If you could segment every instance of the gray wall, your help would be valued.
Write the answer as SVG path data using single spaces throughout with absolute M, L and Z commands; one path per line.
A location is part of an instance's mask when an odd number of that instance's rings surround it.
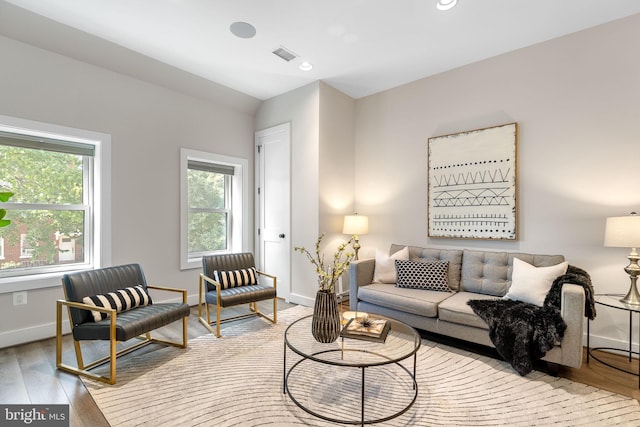
M 197 271 L 180 272 L 178 252 L 178 147 L 206 150 L 249 159 L 253 170 L 253 131 L 288 121 L 292 122 L 292 245 L 309 245 L 321 230 L 339 234 L 340 216 L 354 210 L 370 217 L 370 234 L 361 238 L 361 257 L 372 256 L 376 248 L 387 249 L 390 243 L 564 254 L 571 263 L 589 270 L 597 292 L 625 292 L 629 281 L 623 270 L 629 250 L 603 247 L 604 218 L 640 209 L 640 194 L 635 185 L 637 174 L 637 126 L 640 116 L 640 58 L 635 54 L 640 36 L 640 16 L 635 16 L 427 78 L 353 102 L 320 82 L 264 102 L 257 114 L 154 85 L 8 39 L 0 38 L 3 65 L 0 69 L 0 114 L 112 134 L 113 263 L 139 261 L 144 267 L 150 282 L 185 287 L 196 298 Z M 510 122 L 519 123 L 519 238 L 517 242 L 435 239 L 426 238 L 426 138 Z M 29 292 L 29 305 L 12 307 L 11 294 L 0 294 L 0 347 L 16 337 L 26 339 L 53 334 L 54 300 L 62 295 L 57 288 Z M 602 342 L 613 343 L 625 339 L 627 319 L 601 307 L 593 329 Z M 341 192 L 338 198 L 345 197 L 344 213 L 329 194 L 338 173 L 344 175 L 344 186 L 353 188 L 353 199 Z M 308 264 L 294 256 L 292 282 L 299 275 L 307 280 Z M 326 161 L 342 153 L 330 140 L 340 141 L 350 153 L 333 163 Z M 301 284 L 301 300 L 308 301 L 314 289 Z M 250 186 L 253 194 L 253 171 Z
M 259 108 L 256 115 L 256 129 L 262 130 L 286 122 L 291 122 L 291 245 L 313 248 L 319 233 L 326 233 L 323 245 L 329 258 L 336 246 L 347 239 L 341 234 L 343 216 L 353 212 L 354 200 L 353 186 L 354 178 L 354 153 L 353 149 L 355 114 L 355 101 L 337 90 L 321 82 L 316 82 L 265 101 Z M 291 252 L 291 301 L 312 306 L 317 288 L 316 275 L 310 263 L 300 254 Z
M 638 124 L 640 120 L 640 57 L 636 54 L 640 37 L 640 14 L 630 18 L 520 50 L 418 81 L 358 100 L 356 105 L 355 176 L 356 209 L 370 217 L 370 235 L 362 238 L 363 254 L 374 255 L 376 247 L 387 250 L 390 243 L 564 254 L 570 263 L 585 268 L 591 274 L 597 293 L 615 292 L 625 293 L 630 281 L 624 270 L 628 249 L 603 247 L 604 222 L 607 216 L 625 215 L 640 208 L 640 192 L 637 187 L 638 171 Z M 429 137 L 486 127 L 511 122 L 519 123 L 518 168 L 519 240 L 512 243 L 476 240 L 428 239 L 426 225 L 427 141 Z M 615 340 L 625 340 L 627 319 L 600 307 L 594 327 L 595 334 Z
M 309 241 L 316 242 L 319 217 L 318 193 L 319 171 L 319 100 L 320 84 L 316 82 L 265 101 L 259 108 L 256 114 L 255 124 L 256 130 L 262 130 L 290 121 L 291 137 L 291 241 L 291 252 L 295 246 L 309 246 Z M 302 257 L 299 253 L 291 254 L 290 300 L 295 303 L 311 305 L 315 294 L 312 285 L 316 277 L 308 266 L 301 263 Z
M 0 114 L 110 134 L 112 145 L 112 264 L 140 262 L 150 283 L 189 289 L 192 303 L 197 303 L 197 270 L 179 271 L 179 148 L 183 147 L 249 159 L 250 169 L 249 191 L 253 195 L 253 113 L 238 111 L 211 101 L 187 95 L 138 80 L 0 36 L 0 51 L 3 59 L 0 69 Z M 59 287 L 28 291 L 28 304 L 14 307 L 11 293 L 0 293 L 0 346 L 54 335 L 55 300 L 63 296 Z M 253 200 L 250 196 L 249 212 L 253 212 Z M 254 248 L 252 234 L 249 247 Z

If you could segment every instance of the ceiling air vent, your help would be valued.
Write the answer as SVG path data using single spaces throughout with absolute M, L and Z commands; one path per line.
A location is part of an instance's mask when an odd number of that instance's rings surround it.
M 288 62 L 294 59 L 298 56 L 293 52 L 281 46 L 273 51 L 272 53 L 279 57 Z

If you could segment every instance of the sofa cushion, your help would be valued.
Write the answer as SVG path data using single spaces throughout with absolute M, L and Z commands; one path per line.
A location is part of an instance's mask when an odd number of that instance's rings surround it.
M 470 292 L 503 297 L 506 293 L 509 285 L 508 280 L 509 257 L 507 252 L 493 252 L 464 250 L 463 257 L 463 262 L 461 274 L 461 291 Z
M 555 279 L 560 276 L 566 273 L 568 266 L 568 262 L 563 262 L 553 266 L 536 267 L 528 263 L 517 258 L 513 258 L 513 265 L 512 282 L 508 292 L 504 298 L 529 303 L 542 307 L 545 299 Z
M 409 260 L 409 254 L 408 247 L 404 247 L 389 256 L 378 250 L 376 250 L 374 276 L 373 281 L 377 283 L 396 283 L 397 279 L 397 275 L 395 263 L 396 260 Z
M 137 307 L 150 305 L 152 302 L 151 298 L 142 284 L 134 287 L 129 287 L 104 294 L 83 297 L 83 303 L 96 307 L 115 309 L 117 313 L 123 312 Z M 93 310 L 90 311 L 95 322 L 110 318 L 109 313 Z
M 502 297 L 506 294 L 511 284 L 513 260 L 515 257 L 537 267 L 555 265 L 564 261 L 564 257 L 560 255 L 537 255 L 521 253 L 494 252 L 484 251 L 464 250 L 462 259 L 461 280 L 460 290 L 482 294 L 498 296 Z
M 357 299 L 368 303 L 427 317 L 437 317 L 438 313 L 438 304 L 452 295 L 451 293 L 419 289 L 401 288 L 397 287 L 393 284 L 372 283 L 368 285 L 359 287 Z
M 447 278 L 448 266 L 448 261 L 439 261 L 427 263 L 408 260 L 395 260 L 398 278 L 396 286 L 400 287 L 409 288 L 424 289 L 443 292 L 451 292 L 449 287 Z
M 476 315 L 467 303 L 471 299 L 492 300 L 496 300 L 500 298 L 494 296 L 467 292 L 458 292 L 445 300 L 438 306 L 439 320 L 458 324 L 480 328 L 488 330 L 488 326 L 486 322 Z
M 449 262 L 448 271 L 448 284 L 451 289 L 455 291 L 459 289 L 461 276 L 461 267 L 463 260 L 462 256 L 464 251 L 460 250 L 427 248 L 413 246 L 409 246 L 409 259 L 413 261 L 429 262 L 444 261 Z M 392 244 L 390 249 L 390 253 L 395 252 L 404 246 Z

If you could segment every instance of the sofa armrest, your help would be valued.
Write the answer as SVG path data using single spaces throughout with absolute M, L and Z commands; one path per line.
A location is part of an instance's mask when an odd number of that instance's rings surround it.
M 358 288 L 369 284 L 373 282 L 375 263 L 375 258 L 367 259 L 352 261 L 349 268 L 349 290 L 350 310 L 356 310 L 358 299 Z
M 562 288 L 561 301 L 561 314 L 567 326 L 564 336 L 561 343 L 562 357 L 562 364 L 567 366 L 580 367 L 582 363 L 583 351 L 583 340 L 585 304 L 585 294 L 582 286 L 571 284 L 565 284 Z

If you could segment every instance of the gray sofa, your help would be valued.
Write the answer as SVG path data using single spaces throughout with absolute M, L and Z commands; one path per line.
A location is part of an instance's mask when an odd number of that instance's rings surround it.
M 516 253 L 425 248 L 409 246 L 409 259 L 416 261 L 448 261 L 448 283 L 453 292 L 441 292 L 421 289 L 401 288 L 392 283 L 373 283 L 376 259 L 365 259 L 352 262 L 349 271 L 350 293 L 350 309 L 389 317 L 400 320 L 415 328 L 494 348 L 489 336 L 487 323 L 475 314 L 467 302 L 472 299 L 499 299 L 508 292 L 511 282 L 513 259 L 516 257 L 536 267 L 550 266 L 566 261 L 562 255 L 539 255 Z M 560 312 L 567 326 L 562 342 L 546 353 L 544 360 L 552 364 L 581 367 L 583 347 L 582 343 L 585 305 L 585 293 L 583 287 L 566 283 L 562 288 L 561 307 Z M 404 245 L 391 245 L 390 255 L 404 248 Z

